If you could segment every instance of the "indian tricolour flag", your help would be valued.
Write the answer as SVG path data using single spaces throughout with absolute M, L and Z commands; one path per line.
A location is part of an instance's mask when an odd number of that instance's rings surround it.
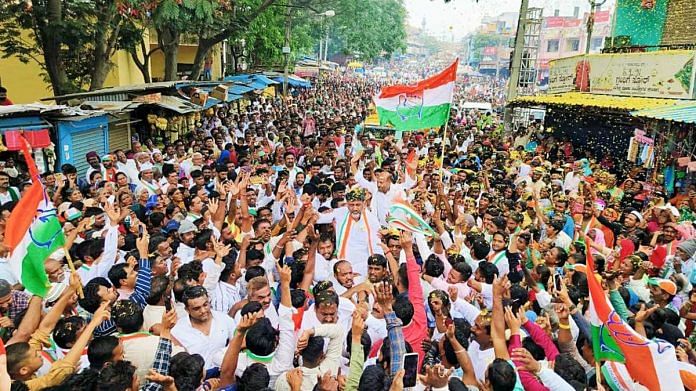
M 22 146 L 22 151 L 28 166 L 32 180 L 32 184 L 16 205 L 6 224 L 4 243 L 11 251 L 9 262 L 10 267 L 27 291 L 43 298 L 51 287 L 43 264 L 55 251 L 63 247 L 65 241 L 63 232 L 56 211 L 44 189 L 31 154 L 25 142 Z
M 378 114 L 381 126 L 391 125 L 398 131 L 416 130 L 432 128 L 436 128 L 446 124 L 449 118 L 455 84 L 458 58 L 453 64 L 438 74 L 412 85 L 397 85 L 385 87 L 374 99 Z
M 593 349 L 596 360 L 619 362 L 624 365 L 632 379 L 650 390 L 682 390 L 683 386 L 679 371 L 678 363 L 673 346 L 666 341 L 655 339 L 650 340 L 638 333 L 623 320 L 613 308 L 595 274 L 595 266 L 591 255 L 589 239 L 586 243 L 587 278 L 590 297 L 589 317 L 592 329 Z M 622 387 L 622 389 L 633 389 L 630 387 Z

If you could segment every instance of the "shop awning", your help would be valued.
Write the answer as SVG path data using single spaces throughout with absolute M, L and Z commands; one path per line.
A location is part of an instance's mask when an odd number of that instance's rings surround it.
M 251 87 L 255 90 L 264 89 L 270 85 L 277 84 L 277 82 L 269 78 L 262 74 L 244 74 L 238 75 L 228 76 L 223 79 L 224 82 L 234 82 L 235 84 L 240 83 Z
M 521 105 L 528 103 L 546 105 L 559 105 L 589 107 L 593 107 L 631 111 L 651 109 L 662 107 L 673 106 L 686 103 L 686 101 L 673 99 L 665 99 L 600 95 L 576 92 L 567 92 L 567 93 L 547 95 L 527 96 L 518 97 L 509 104 L 514 105 Z
M 162 94 L 160 102 L 153 103 L 153 104 L 178 113 L 180 114 L 184 114 L 192 112 L 200 111 L 201 107 L 190 102 L 173 96 L 163 95 Z
M 222 102 L 216 98 L 208 97 L 204 106 L 203 107 L 204 109 L 208 109 Z
M 631 112 L 632 116 L 670 121 L 693 124 L 696 124 L 696 102 L 693 102 L 681 105 L 662 107 Z
M 252 91 L 254 91 L 254 88 L 249 86 L 239 84 L 235 84 L 235 85 L 230 86 L 228 93 L 229 94 L 240 95 L 240 96 Z
M 310 88 L 312 84 L 308 81 L 304 79 L 294 75 L 289 75 L 288 78 L 288 84 L 293 87 L 304 88 Z M 282 84 L 284 81 L 284 76 L 278 76 L 280 77 L 275 77 L 274 80 Z

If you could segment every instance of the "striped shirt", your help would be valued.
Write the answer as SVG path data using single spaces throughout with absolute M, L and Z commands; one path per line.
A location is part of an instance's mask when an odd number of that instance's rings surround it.
M 147 305 L 146 300 L 150 292 L 151 286 L 151 265 L 149 259 L 142 259 L 138 261 L 139 267 L 134 292 L 130 295 L 129 300 L 135 302 L 142 310 Z M 95 336 L 102 336 L 111 335 L 117 332 L 115 322 L 111 319 L 107 319 L 100 324 L 95 330 Z
M 226 313 L 238 302 L 242 300 L 239 291 L 239 287 L 222 281 L 219 281 L 211 298 L 211 305 L 212 309 L 221 312 Z

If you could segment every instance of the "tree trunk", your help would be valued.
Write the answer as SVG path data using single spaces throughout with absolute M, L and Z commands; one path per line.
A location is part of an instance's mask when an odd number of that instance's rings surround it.
M 153 53 L 161 48 L 157 47 L 149 51 L 147 50 L 146 46 L 145 41 L 141 39 L 140 42 L 140 49 L 143 55 L 143 59 L 141 62 L 137 48 L 129 48 L 129 53 L 133 61 L 138 68 L 142 75 L 145 83 L 151 83 L 152 81 L 150 71 L 150 60 L 152 53 Z
M 205 61 L 216 42 L 203 38 L 199 38 L 199 42 L 191 72 L 190 79 L 193 80 L 198 80 L 202 73 Z
M 90 91 L 96 90 L 102 88 L 109 73 L 112 67 L 111 58 L 115 53 L 116 49 L 116 44 L 120 30 L 120 18 L 115 10 L 108 6 L 100 11 L 100 23 L 102 26 L 96 30 L 95 44 L 94 49 L 94 61 L 90 78 Z
M 164 77 L 164 81 L 172 81 L 180 79 L 177 74 L 178 52 L 180 37 L 180 33 L 176 28 L 165 26 L 158 30 L 158 37 L 159 45 L 164 54 L 164 60 L 165 64 Z
M 217 44 L 232 35 L 232 29 L 228 26 L 227 28 L 208 38 L 199 38 L 199 44 L 194 61 L 193 67 L 191 73 L 191 80 L 198 80 L 202 71 L 204 62 L 210 50 Z M 246 20 L 247 23 L 250 23 L 265 11 L 269 7 L 277 0 L 264 0 L 258 7 Z
M 62 23 L 62 4 L 61 0 L 48 0 L 47 5 L 47 17 L 44 22 L 43 17 L 39 18 L 34 17 L 36 24 L 36 34 L 42 38 L 44 54 L 43 55 L 45 67 L 51 83 L 54 95 L 57 96 L 73 92 L 63 65 L 62 56 L 60 51 L 62 34 L 60 30 Z
M 237 74 L 239 71 L 239 60 L 241 56 L 238 53 L 235 45 L 230 45 L 231 56 L 232 64 L 232 72 L 228 72 L 232 74 Z

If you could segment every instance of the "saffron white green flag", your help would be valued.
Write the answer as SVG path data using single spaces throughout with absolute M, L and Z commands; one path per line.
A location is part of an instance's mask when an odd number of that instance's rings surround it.
M 454 63 L 438 74 L 421 81 L 414 85 L 397 85 L 385 87 L 374 99 L 381 126 L 392 125 L 397 131 L 416 130 L 439 127 L 446 124 L 449 118 L 455 83 L 458 64 L 458 58 Z
M 54 207 L 46 193 L 31 155 L 25 142 L 21 147 L 32 178 L 32 184 L 19 201 L 9 218 L 7 223 L 4 243 L 11 251 L 9 266 L 26 290 L 37 296 L 44 297 L 48 292 L 50 285 L 44 264 L 51 254 L 64 246 L 65 238 Z

